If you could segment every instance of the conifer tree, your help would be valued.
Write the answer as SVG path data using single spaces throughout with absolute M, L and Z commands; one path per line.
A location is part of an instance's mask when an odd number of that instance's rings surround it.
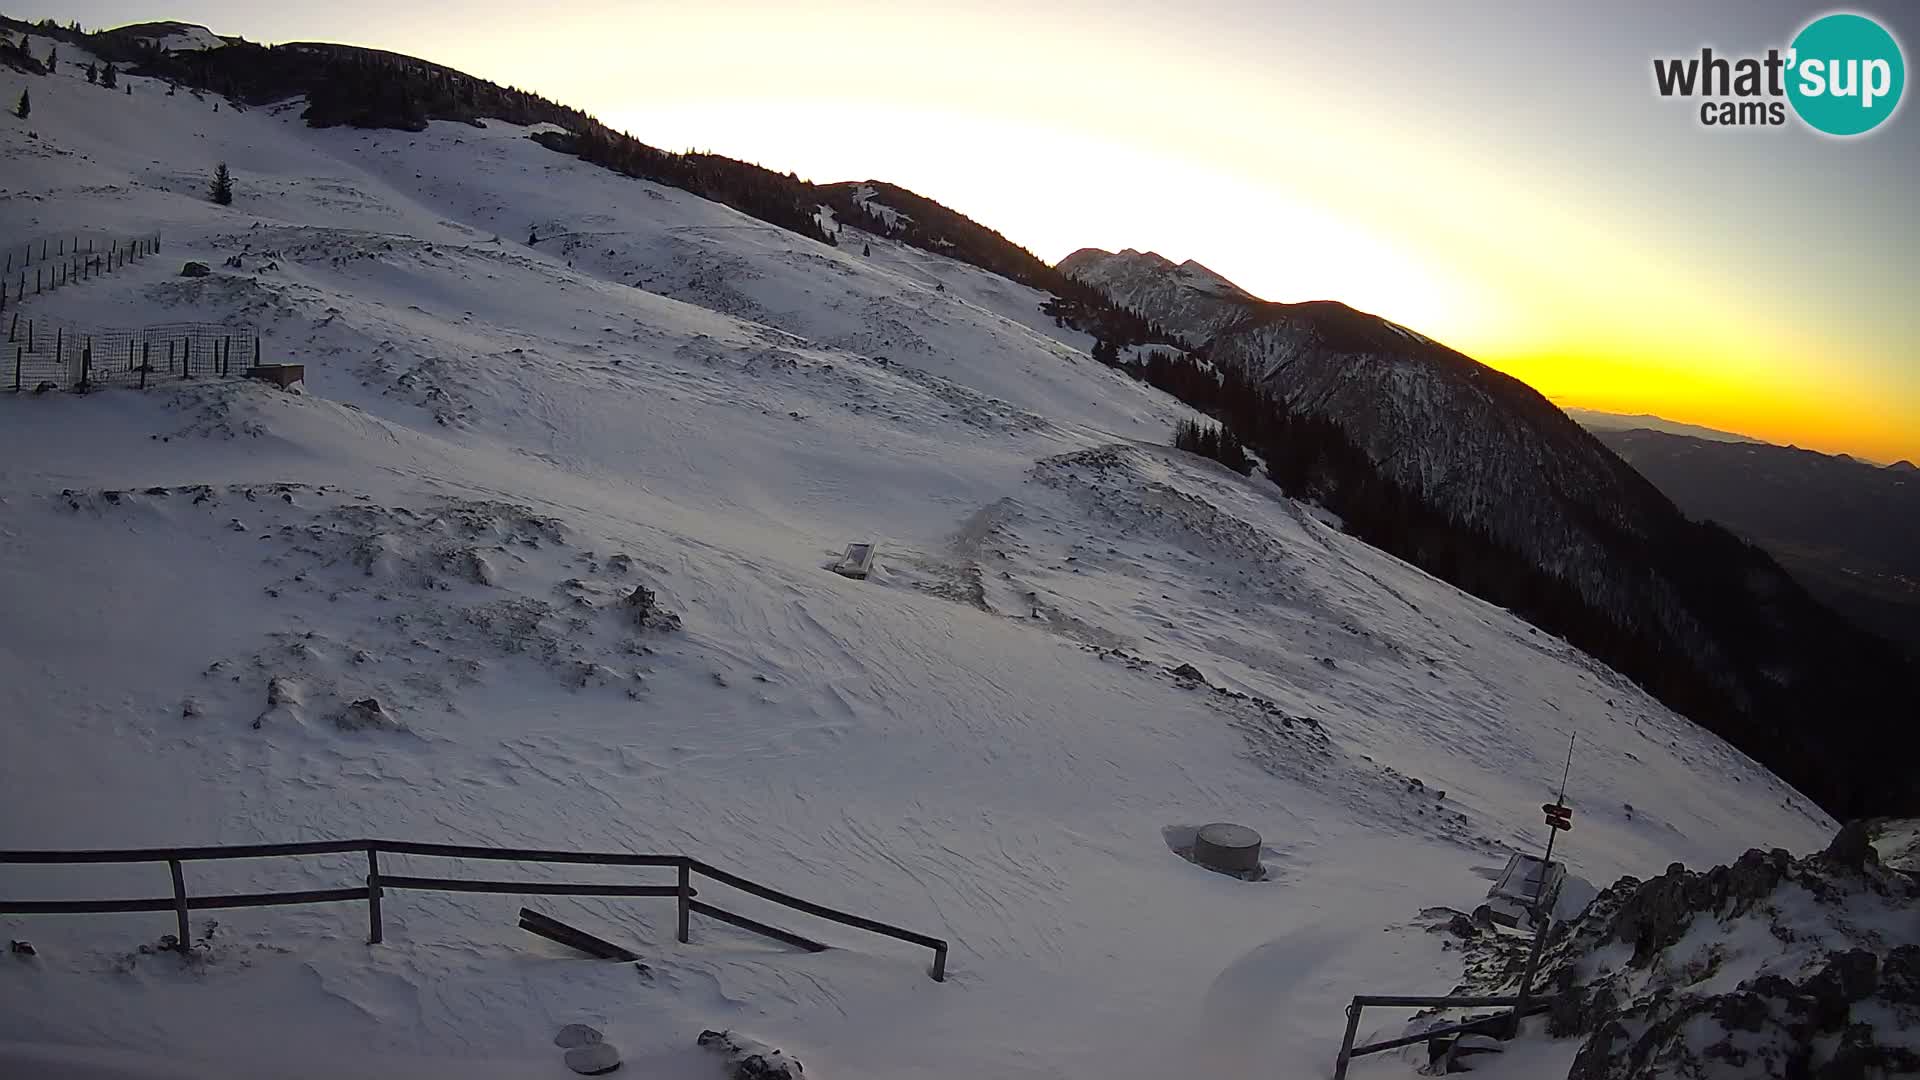
M 100 85 L 109 90 L 117 88 L 117 72 L 115 67 L 112 63 L 108 63 L 101 74 Z
M 29 117 L 31 110 L 30 94 L 28 90 L 23 88 L 22 92 L 15 109 L 16 116 L 23 120 Z
M 213 201 L 221 205 L 231 205 L 233 197 L 233 182 L 226 162 L 221 162 L 218 166 L 210 190 L 210 194 Z
M 95 65 L 90 61 L 85 69 L 87 78 L 90 84 L 98 83 L 99 73 Z
M 57 58 L 57 48 L 50 47 L 46 66 L 50 74 L 56 72 Z
M 862 255 L 867 257 L 871 257 L 871 251 L 870 244 L 864 244 L 863 242 Z

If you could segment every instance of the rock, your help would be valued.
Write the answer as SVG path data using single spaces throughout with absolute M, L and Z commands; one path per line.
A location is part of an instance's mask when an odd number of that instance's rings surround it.
M 1826 859 L 1858 871 L 1870 863 L 1878 864 L 1878 854 L 1872 844 L 1867 824 L 1864 820 L 1856 819 L 1844 824 L 1823 854 Z
M 211 275 L 211 269 L 207 264 L 190 261 L 183 265 L 180 276 L 196 278 Z
M 24 940 L 10 940 L 9 950 L 13 955 L 30 957 L 38 954 L 32 944 Z
M 1920 1009 L 1920 944 L 1903 944 L 1890 950 L 1881 968 L 1879 996 L 1893 1004 Z
M 1207 681 L 1204 675 L 1190 663 L 1183 663 L 1169 673 L 1177 679 L 1205 684 Z
M 336 719 L 336 724 L 341 730 L 352 731 L 393 728 L 399 726 L 375 699 L 370 697 L 352 702 Z
M 604 1042 L 603 1032 L 586 1024 L 574 1023 L 562 1027 L 553 1039 L 555 1045 L 565 1049 L 571 1049 Z
M 782 1051 L 750 1037 L 727 1030 L 706 1030 L 697 1038 L 697 1045 L 720 1054 L 729 1062 L 729 1080 L 802 1080 L 805 1074 L 802 1064 Z
M 620 1068 L 621 1060 L 618 1050 L 611 1044 L 602 1041 L 567 1049 L 562 1059 L 569 1069 L 583 1075 L 599 1075 L 612 1072 Z
M 297 686 L 290 680 L 280 677 L 270 679 L 267 695 L 268 707 L 300 703 L 300 696 Z

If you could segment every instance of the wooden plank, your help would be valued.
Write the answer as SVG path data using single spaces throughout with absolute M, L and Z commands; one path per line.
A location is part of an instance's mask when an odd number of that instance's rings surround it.
M 690 860 L 691 869 L 703 875 L 746 892 L 797 910 L 846 925 L 936 949 L 944 948 L 948 944 L 943 940 L 900 928 L 871 919 L 839 911 L 786 894 L 713 867 L 698 860 Z
M 384 888 L 426 891 L 474 892 L 520 895 L 567 895 L 645 897 L 675 897 L 678 893 L 677 886 L 513 881 L 496 881 L 383 875 L 379 881 Z
M 646 866 L 679 866 L 684 860 L 684 856 L 619 852 L 592 852 L 521 849 L 396 841 L 358 841 L 355 846 L 374 846 L 380 850 L 392 853 L 504 861 Z
M 689 901 L 688 906 L 692 911 L 812 952 L 826 951 L 828 946 L 794 933 L 721 909 L 700 901 Z
M 236 908 L 281 906 L 316 903 L 345 902 L 369 899 L 369 890 L 362 886 L 337 889 L 223 895 L 188 898 L 189 910 L 202 910 Z
M 336 853 L 364 850 L 371 842 L 364 840 L 170 848 L 76 850 L 68 851 L 36 850 L 0 850 L 0 864 L 51 864 L 192 861 Z
M 527 931 L 604 959 L 620 961 L 638 961 L 638 955 L 628 950 L 538 912 L 521 908 L 519 926 Z
M 170 911 L 175 909 L 175 900 L 169 896 L 155 898 L 45 901 L 17 901 L 0 899 L 0 914 L 72 914 Z

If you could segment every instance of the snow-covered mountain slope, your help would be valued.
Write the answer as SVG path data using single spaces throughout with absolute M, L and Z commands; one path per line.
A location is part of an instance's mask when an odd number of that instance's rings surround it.
M 1156 253 L 1127 249 L 1116 254 L 1096 248 L 1081 248 L 1060 261 L 1057 269 L 1075 279 L 1098 288 L 1121 306 L 1145 314 L 1166 329 L 1194 345 L 1202 344 L 1247 315 L 1258 299 L 1193 259 L 1177 265 Z
M 1 123 L 0 235 L 160 232 L 163 256 L 26 303 L 22 315 L 90 327 L 215 318 L 259 326 L 268 358 L 306 364 L 304 395 L 238 382 L 0 398 L 0 848 L 99 847 L 366 837 L 690 853 L 793 893 L 950 939 L 950 981 L 929 982 L 917 951 L 729 893 L 719 902 L 836 946 L 801 955 L 704 919 L 681 947 L 665 901 L 540 898 L 532 903 L 640 951 L 650 971 L 577 959 L 514 928 L 520 897 L 390 893 L 385 944 L 369 947 L 358 905 L 225 911 L 191 962 L 138 949 L 172 927 L 168 915 L 0 917 L 37 955 L 0 957 L 0 1073 L 43 1075 L 567 1076 L 549 1040 L 568 1021 L 600 1025 L 645 1076 L 712 1077 L 697 1032 L 732 1026 L 784 1047 L 827 1077 L 1311 1075 L 1325 1070 L 1355 991 L 1444 992 L 1458 972 L 1413 915 L 1436 902 L 1470 907 L 1509 848 L 1539 842 L 1537 816 L 1574 734 L 1572 869 L 1595 882 L 1760 846 L 1815 847 L 1834 823 L 1765 771 L 1566 644 L 1338 532 L 1272 487 L 1163 446 L 1186 409 L 1087 358 L 1084 336 L 1052 327 L 1032 289 L 852 229 L 831 249 L 703 201 L 551 153 L 506 124 L 409 132 L 309 131 L 291 108 L 241 111 L 127 75 L 135 93 L 111 95 L 65 73 L 35 81 L 32 124 Z M 0 871 L 0 897 L 164 895 L 159 867 L 10 867 Z M 1167 836 L 1207 820 L 1238 820 L 1264 833 L 1266 881 L 1214 876 L 1171 853 Z M 316 858 L 189 866 L 191 889 L 241 891 L 353 884 L 359 860 Z M 855 583 L 823 569 L 850 539 L 881 543 L 875 575 Z M 649 587 L 680 626 L 635 626 L 624 597 Z M 224 159 L 238 178 L 233 207 L 205 200 L 205 176 Z M 588 870 L 495 866 L 450 872 L 579 880 Z M 448 873 L 447 864 L 400 859 L 386 873 Z M 217 267 L 206 279 L 171 276 L 189 258 Z

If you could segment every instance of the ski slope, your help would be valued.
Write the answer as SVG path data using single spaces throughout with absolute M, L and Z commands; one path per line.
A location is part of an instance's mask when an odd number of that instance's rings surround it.
M 306 364 L 304 394 L 233 382 L 0 399 L 0 847 L 118 847 L 354 837 L 687 853 L 804 897 L 950 939 L 950 981 L 928 981 L 922 951 L 733 896 L 717 901 L 837 946 L 806 955 L 702 919 L 682 947 L 666 901 L 544 898 L 537 906 L 640 951 L 651 972 L 579 959 L 515 928 L 513 896 L 389 893 L 384 945 L 368 946 L 360 904 L 224 912 L 200 963 L 137 951 L 173 926 L 168 915 L 0 917 L 38 956 L 0 958 L 0 1073 L 89 1076 L 569 1076 L 548 1040 L 569 1021 L 602 1026 L 638 1076 L 720 1076 L 693 1038 L 705 1027 L 747 1030 L 831 1078 L 1326 1075 L 1353 992 L 1445 993 L 1461 970 L 1417 915 L 1436 904 L 1471 909 L 1508 851 L 1534 846 L 1572 734 L 1578 829 L 1558 850 L 1592 882 L 1726 860 L 1747 847 L 1818 848 L 1835 824 L 1755 764 L 1561 641 L 1339 533 L 1314 508 L 1165 445 L 1186 408 L 1088 358 L 1088 337 L 1053 327 L 1035 290 L 850 228 L 833 249 L 672 189 L 619 177 L 540 147 L 513 125 L 434 125 L 423 133 L 306 129 L 296 104 L 242 111 L 125 75 L 133 95 L 105 93 L 64 68 L 33 83 L 33 119 L 1 123 L 0 237 L 162 233 L 162 256 L 26 303 L 24 314 L 94 328 L 226 319 L 260 328 L 268 358 Z M 0 896 L 31 898 L 163 894 L 159 867 L 5 867 Z M 1267 881 L 1215 876 L 1171 854 L 1165 830 L 1220 819 L 1264 835 Z M 358 859 L 191 865 L 190 888 L 245 891 L 353 884 Z M 653 589 L 680 629 L 635 628 L 620 602 L 638 584 Z M 874 576 L 854 583 L 824 569 L 852 539 L 881 544 Z M 465 867 L 469 875 L 581 878 L 583 869 Z M 203 193 L 219 160 L 237 177 L 231 208 Z M 348 703 L 379 700 L 383 724 L 344 728 Z M 1354 1075 L 1407 1075 L 1408 1062 L 1385 1054 Z M 218 268 L 205 279 L 172 276 L 190 258 Z

